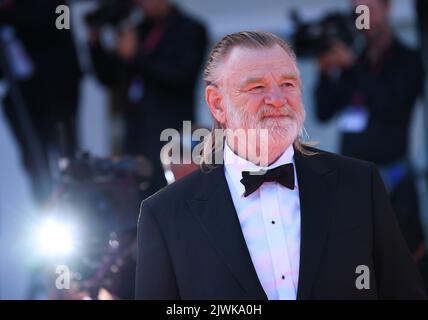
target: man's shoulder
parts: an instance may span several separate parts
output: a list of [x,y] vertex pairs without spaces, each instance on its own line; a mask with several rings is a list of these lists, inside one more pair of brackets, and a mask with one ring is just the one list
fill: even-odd
[[338,154],[324,150],[312,147],[304,147],[305,150],[308,151],[309,155],[298,153],[300,157],[304,158],[308,161],[313,163],[319,165],[329,168],[339,169],[344,172],[350,172],[371,171],[376,165],[371,162],[350,157]]
[[212,182],[212,178],[218,170],[222,170],[221,166],[208,171],[208,170],[199,169],[163,188],[143,201],[143,203],[150,207],[156,207],[175,206],[179,202],[197,196],[206,186]]
[[[318,149],[310,148],[314,155],[304,156],[306,155],[300,155],[295,159],[297,176],[301,178],[301,183],[308,182],[312,183],[319,179],[323,181],[335,181],[342,189],[353,190],[354,195],[358,194],[363,196],[369,194],[375,179],[380,176],[379,171],[374,163],[345,156]],[[330,178],[325,179],[326,176]],[[324,190],[320,190],[322,193]]]
[[[197,198],[203,198],[209,196],[209,190],[215,188],[220,179],[224,178],[224,166],[219,166],[209,171],[199,169],[183,178],[163,188],[143,201],[143,204],[151,208],[161,208],[168,210],[175,208],[190,199]],[[313,147],[305,147],[307,153],[295,152],[298,158],[297,162],[305,162],[305,168],[335,169],[340,171],[341,175],[358,179],[369,176],[375,166],[373,163],[337,154]]]

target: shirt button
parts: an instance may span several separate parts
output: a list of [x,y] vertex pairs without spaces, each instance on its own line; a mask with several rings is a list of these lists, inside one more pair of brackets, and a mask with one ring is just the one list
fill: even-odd
[[272,224],[275,224],[275,221],[271,221]]

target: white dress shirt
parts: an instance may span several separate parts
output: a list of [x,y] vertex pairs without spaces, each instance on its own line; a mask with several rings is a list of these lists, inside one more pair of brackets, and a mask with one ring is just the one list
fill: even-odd
[[299,192],[296,171],[294,166],[295,184],[294,190],[289,189],[276,182],[264,182],[258,190],[244,198],[245,188],[241,182],[242,176],[242,171],[258,171],[262,169],[271,169],[287,163],[294,163],[294,149],[291,145],[276,162],[267,167],[260,167],[236,155],[225,142],[224,155],[225,175],[246,243],[254,266],[260,282],[269,300],[295,300],[297,295],[300,255],[300,235],[301,229]]

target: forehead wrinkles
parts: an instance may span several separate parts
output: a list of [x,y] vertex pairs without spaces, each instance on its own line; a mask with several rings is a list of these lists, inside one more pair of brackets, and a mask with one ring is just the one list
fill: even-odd
[[238,67],[228,71],[227,77],[225,73],[225,75],[223,83],[232,87],[238,88],[252,82],[256,83],[261,82],[270,82],[272,78],[274,82],[286,80],[293,80],[297,82],[300,87],[301,83],[300,74],[297,66],[290,67],[290,65],[284,66],[277,64],[273,64],[260,67],[249,68],[245,68],[245,72],[244,70]]

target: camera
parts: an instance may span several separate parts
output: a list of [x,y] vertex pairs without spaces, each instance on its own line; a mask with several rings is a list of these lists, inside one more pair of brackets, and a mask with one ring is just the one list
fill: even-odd
[[349,47],[353,47],[359,37],[355,25],[354,14],[348,15],[340,12],[336,12],[328,14],[317,21],[306,23],[302,21],[297,11],[293,10],[290,15],[292,21],[295,27],[295,30],[292,36],[292,39],[297,56],[302,57],[313,57],[318,56],[328,51],[336,41],[340,41]]

